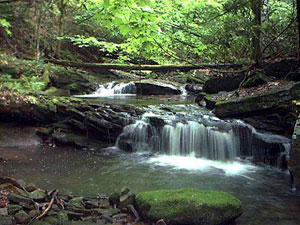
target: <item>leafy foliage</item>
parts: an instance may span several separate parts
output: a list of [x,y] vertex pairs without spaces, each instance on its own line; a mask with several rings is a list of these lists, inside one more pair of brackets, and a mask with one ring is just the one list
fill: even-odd
[[[5,10],[0,10],[5,19],[0,19],[0,26],[13,31],[14,27],[18,27],[22,35],[34,51],[38,49],[46,55],[54,56],[57,41],[70,42],[82,48],[95,47],[106,57],[118,55],[118,61],[128,61],[136,57],[143,57],[161,63],[173,63],[186,62],[190,63],[209,62],[250,62],[253,50],[251,43],[256,36],[256,29],[261,30],[260,44],[265,56],[274,53],[283,55],[294,51],[297,45],[295,13],[293,1],[289,0],[262,0],[263,4],[261,9],[262,17],[262,24],[259,28],[253,21],[254,15],[251,6],[255,0],[145,0],[141,1],[129,0],[92,0],[88,1],[80,0],[72,0],[64,1],[60,0],[48,1],[37,0],[26,4],[21,2],[13,5],[7,5]],[[64,31],[59,25],[64,22]],[[62,19],[62,12],[66,13]]]
[[6,33],[10,35],[11,33],[11,31],[9,29],[11,25],[10,24],[6,19],[0,18],[0,27],[3,27],[5,29]]

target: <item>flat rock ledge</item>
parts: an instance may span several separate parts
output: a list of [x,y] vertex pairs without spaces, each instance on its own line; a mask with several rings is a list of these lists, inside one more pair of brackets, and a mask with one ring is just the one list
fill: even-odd
[[150,222],[154,222],[163,219],[166,224],[179,225],[187,224],[192,225],[197,225],[201,224],[210,225],[220,225],[229,224],[243,214],[243,209],[240,201],[226,192],[198,190],[187,188],[184,189],[174,190],[164,190],[144,192],[137,194],[136,199],[137,207],[142,218],[142,219]]
[[136,107],[129,105],[122,105],[100,104],[76,98],[64,97],[31,96],[17,95],[11,93],[1,96],[0,92],[0,121],[30,123],[41,128],[36,133],[41,136],[45,142],[67,145],[74,145],[77,147],[105,147],[111,145],[121,133],[123,129],[131,120],[143,112]]

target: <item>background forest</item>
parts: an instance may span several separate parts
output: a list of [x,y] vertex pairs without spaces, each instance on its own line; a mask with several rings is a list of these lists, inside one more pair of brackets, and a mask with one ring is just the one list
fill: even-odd
[[[257,62],[263,59],[290,56],[297,56],[298,37],[297,32],[297,2],[293,0],[171,0],[145,0],[141,1],[127,0],[114,1],[110,0],[22,0],[0,0],[0,8],[1,48],[8,45],[14,56],[39,59],[46,57],[52,57],[70,60],[80,59],[84,61],[95,62],[127,62],[148,64],[187,63]],[[82,49],[76,54],[72,53],[78,48]]]

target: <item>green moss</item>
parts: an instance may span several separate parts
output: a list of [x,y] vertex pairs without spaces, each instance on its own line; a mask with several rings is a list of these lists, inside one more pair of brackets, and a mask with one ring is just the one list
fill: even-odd
[[21,210],[22,210],[22,206],[18,205],[11,204],[7,206],[9,215],[15,214],[17,212]]
[[241,215],[243,211],[239,200],[224,192],[214,191],[207,191],[185,188],[186,189],[172,190],[161,190],[157,191],[143,192],[137,195],[136,199],[138,207],[143,217],[153,222],[163,218],[168,223],[181,224],[216,224],[230,221]]
[[83,207],[84,203],[83,204],[83,199],[82,197],[79,197],[71,199],[69,203],[70,207],[80,208]]

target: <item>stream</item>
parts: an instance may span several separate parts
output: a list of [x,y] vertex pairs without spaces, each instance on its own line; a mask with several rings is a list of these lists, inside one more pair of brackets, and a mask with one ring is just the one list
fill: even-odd
[[[281,166],[282,156],[288,157],[290,139],[276,135],[261,133],[239,120],[224,121],[216,118],[208,111],[192,104],[192,100],[180,96],[140,97],[131,93],[127,96],[107,94],[111,96],[86,96],[97,102],[108,102],[118,104],[133,104],[144,107],[146,112],[142,117],[135,119],[135,123],[127,125],[114,146],[99,151],[95,150],[76,150],[70,147],[53,147],[41,145],[39,138],[34,135],[35,128],[13,126],[9,124],[1,124],[0,129],[0,156],[1,160],[0,175],[10,176],[23,179],[27,183],[33,183],[41,188],[50,189],[58,188],[60,192],[86,196],[119,192],[123,186],[127,186],[131,190],[136,193],[147,190],[174,189],[189,187],[200,189],[225,191],[240,199],[246,212],[236,222],[240,225],[300,225],[300,196],[289,192],[289,173]],[[125,144],[121,141],[126,140],[127,151],[119,149]],[[270,147],[276,153],[268,156]]]

